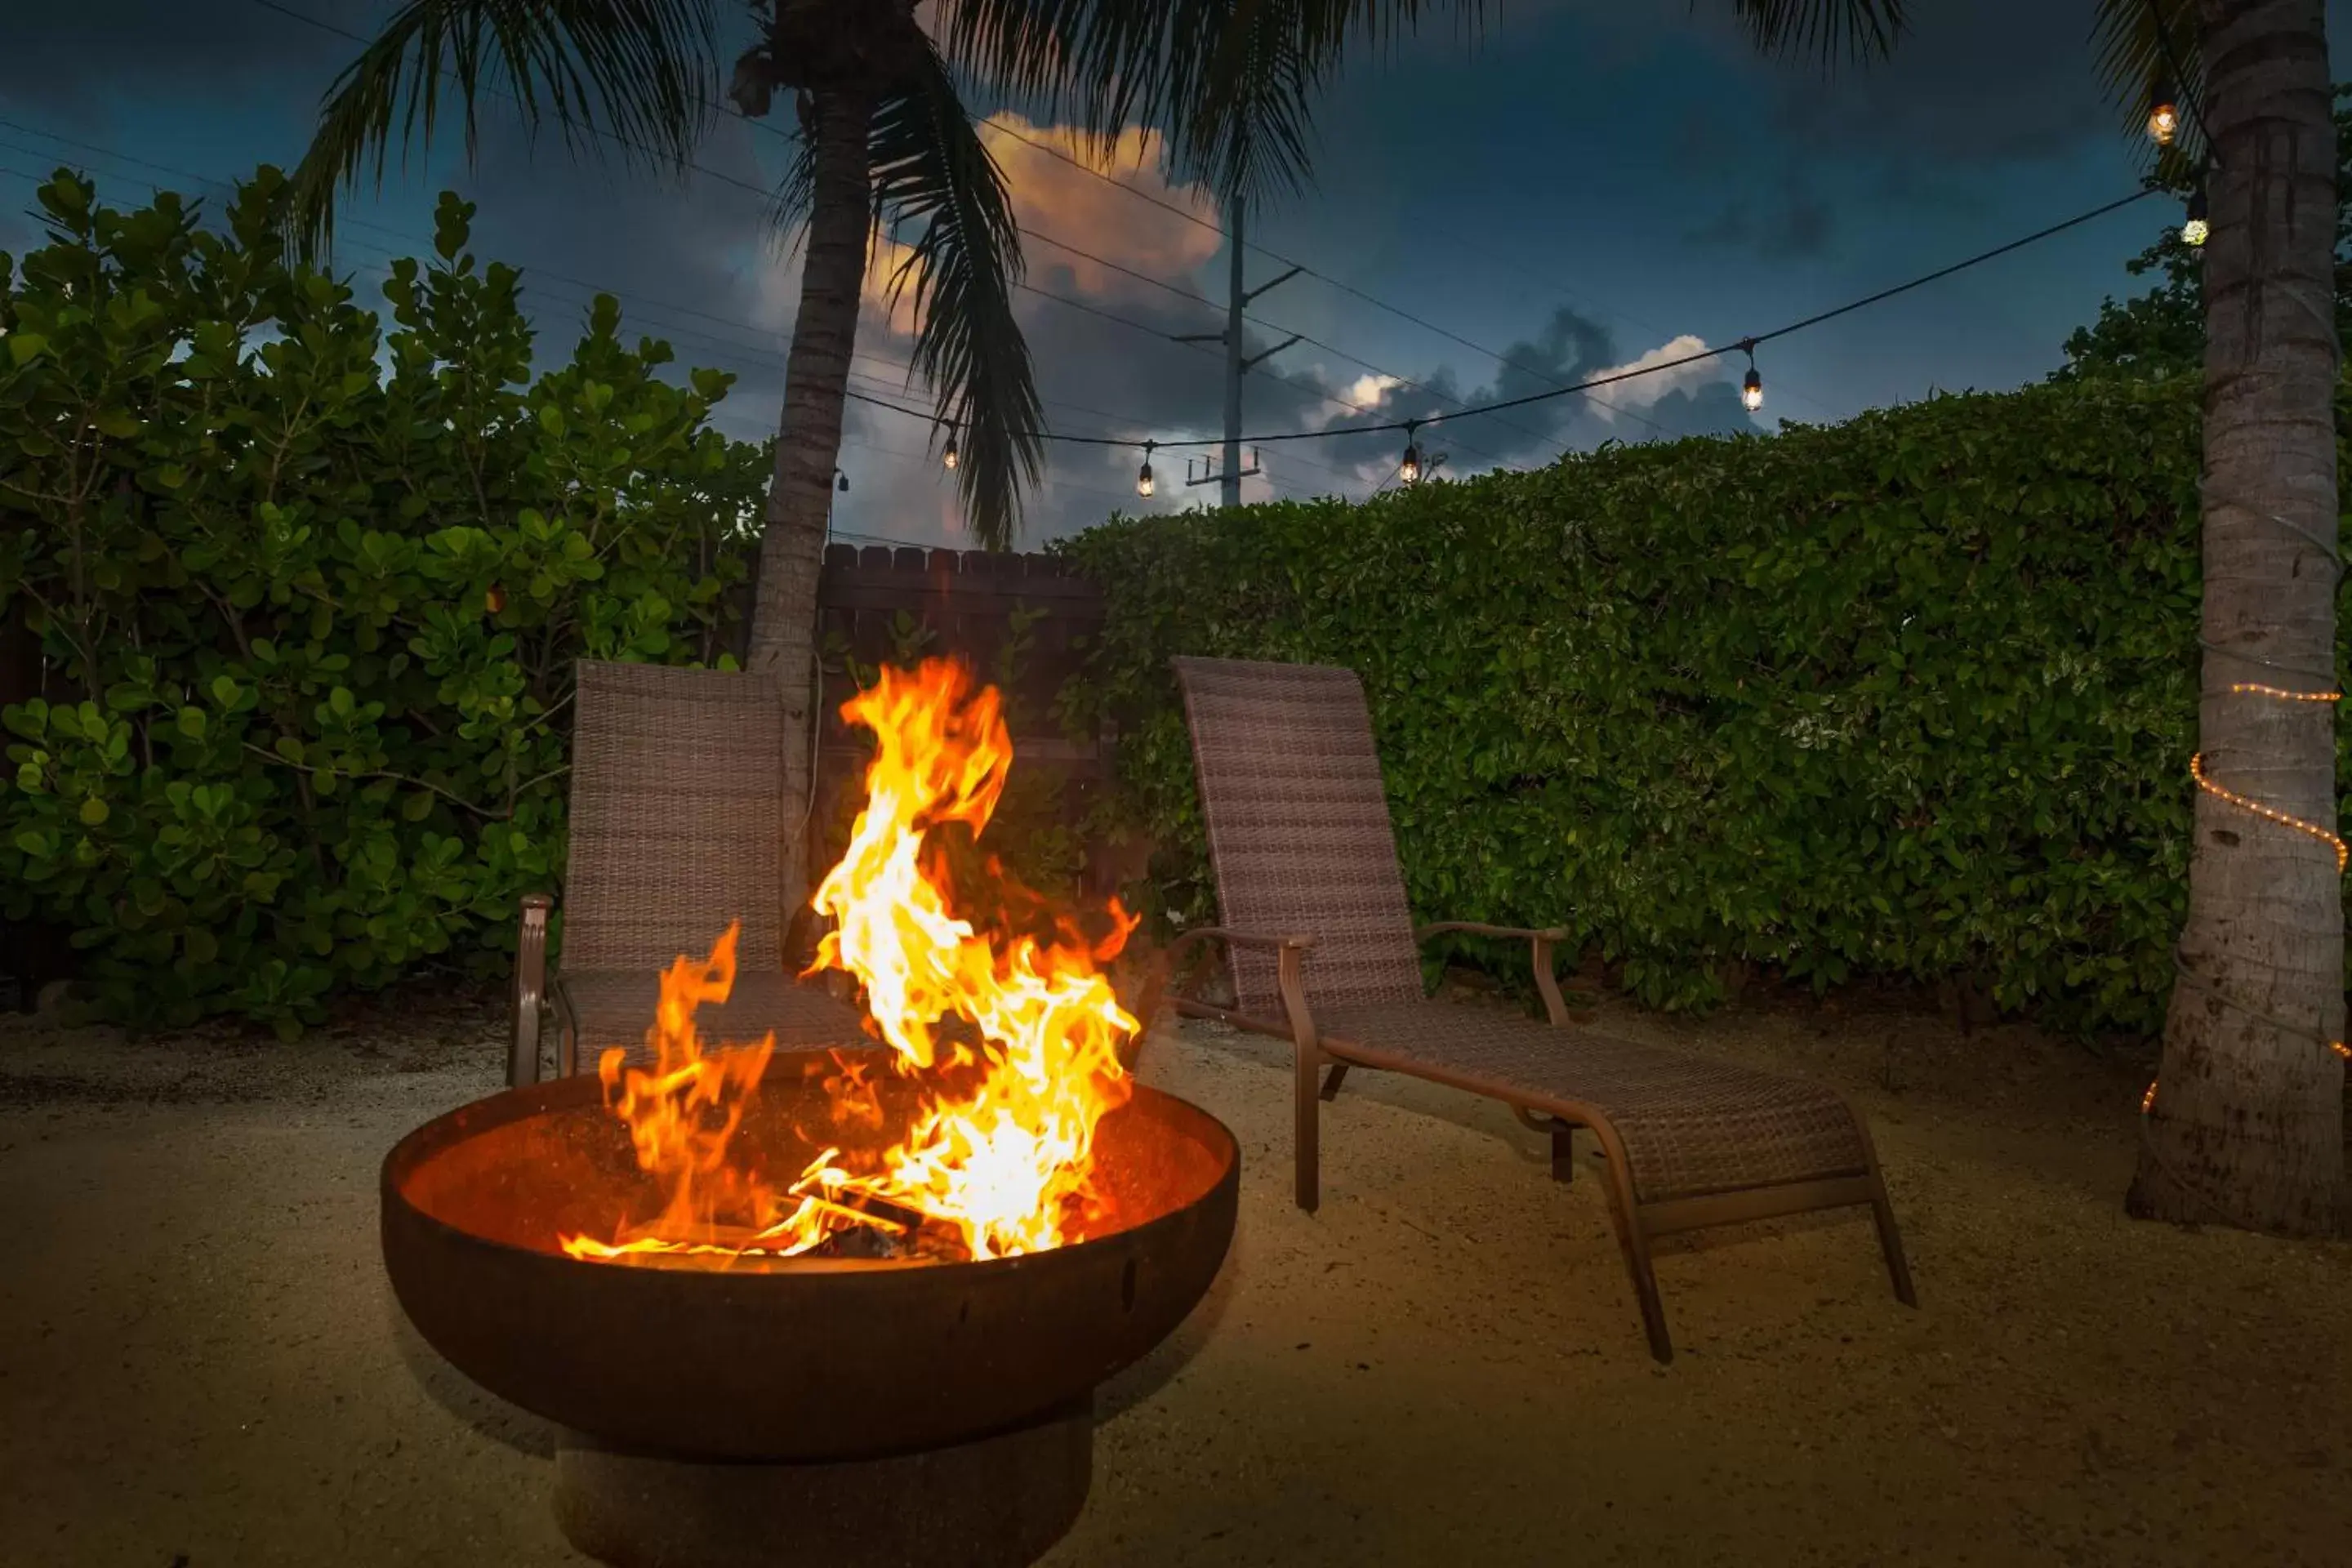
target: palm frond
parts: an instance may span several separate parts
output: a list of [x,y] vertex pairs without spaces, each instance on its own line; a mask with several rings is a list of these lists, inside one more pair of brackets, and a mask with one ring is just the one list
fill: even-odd
[[1170,102],[1190,105],[1190,111],[1171,116],[1171,173],[1180,180],[1204,184],[1229,204],[1262,205],[1279,191],[1295,191],[1304,180],[1309,164],[1309,120],[1315,90],[1338,61],[1342,38],[1322,39],[1317,31],[1324,6],[1244,1],[1219,5],[1228,16],[1208,47],[1181,52],[1171,60],[1166,79]]
[[793,141],[791,161],[769,205],[769,219],[777,236],[793,237],[801,233],[815,201],[816,170],[814,139],[809,132],[805,113],[801,132]]
[[937,0],[936,26],[947,55],[976,76],[1075,127],[1104,152],[1129,126],[1147,122],[1168,132],[1176,178],[1206,183],[1222,196],[1255,201],[1301,184],[1308,169],[1311,97],[1349,52],[1379,53],[1436,12],[1449,13],[1475,26],[1486,15],[1486,0]]
[[707,121],[718,69],[715,0],[407,0],[328,90],[313,142],[292,180],[294,237],[299,252],[312,256],[331,238],[334,197],[369,165],[380,184],[396,119],[403,145],[429,139],[444,110],[444,90],[454,86],[469,163],[478,152],[480,100],[485,91],[509,98],[530,128],[548,116],[560,123],[568,149],[609,142],[627,155],[675,166],[688,162]]
[[[1816,53],[1826,68],[1843,60],[1857,62],[1887,55],[1906,28],[1906,0],[1732,0],[1732,8],[1756,47],[1766,54]],[[1695,11],[1701,0],[1691,0]]]
[[912,370],[934,388],[938,418],[958,431],[960,459],[957,472],[969,525],[983,548],[1005,549],[1018,531],[1022,489],[1034,483],[1041,470],[1043,416],[1025,342],[1014,316],[1012,297],[1022,266],[1018,229],[1001,173],[982,144],[940,54],[927,48],[927,67],[917,80],[877,103],[871,136],[876,213],[892,226],[920,226],[909,254],[891,274],[888,297],[894,307],[909,291],[918,326]]

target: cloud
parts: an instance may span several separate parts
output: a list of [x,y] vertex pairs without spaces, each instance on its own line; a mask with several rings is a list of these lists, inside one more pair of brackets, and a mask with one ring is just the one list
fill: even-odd
[[[1324,416],[1318,422],[1330,427],[1446,416],[1417,435],[1417,444],[1427,457],[1444,456],[1445,473],[1462,475],[1496,467],[1534,467],[1606,439],[1642,441],[1753,429],[1720,358],[1652,371],[1706,350],[1705,340],[1686,333],[1629,358],[1621,358],[1606,328],[1571,309],[1559,308],[1537,332],[1507,345],[1491,382],[1466,387],[1453,370],[1443,367],[1412,384],[1391,381],[1377,385],[1377,395],[1360,396],[1370,415]],[[1316,442],[1316,454],[1369,486],[1390,479],[1405,440],[1396,432]],[[1617,374],[1646,372],[1591,394],[1541,395]],[[1526,397],[1541,399],[1500,413],[1463,415],[1457,410]],[[1372,377],[1349,387],[1349,395],[1372,391]]]
[[1715,380],[1695,386],[1675,388],[1651,402],[1644,412],[1647,422],[1642,434],[1651,438],[1668,439],[1690,437],[1758,433],[1758,426],[1743,406],[1738,391],[1727,380]]
[[1806,188],[1801,177],[1792,172],[1784,176],[1776,200],[1754,205],[1748,197],[1735,197],[1706,222],[1685,233],[1686,243],[1713,249],[1734,249],[1775,261],[1811,258],[1826,252],[1836,222],[1829,205]]
[[[1161,451],[1153,460],[1158,493],[1147,502],[1132,489],[1145,439],[1213,435],[1222,424],[1222,352],[1173,343],[1172,335],[1215,329],[1222,319],[1120,268],[1204,292],[1193,272],[1221,251],[1213,205],[1196,191],[1166,181],[1158,134],[1130,131],[1107,150],[1090,146],[1069,130],[1001,112],[984,122],[983,138],[1003,171],[1024,240],[1027,277],[1042,292],[1020,291],[1013,297],[1052,429],[1118,442],[1115,446],[1048,443],[1044,483],[1028,500],[1024,542],[1033,543],[1099,521],[1112,510],[1176,510],[1214,497],[1214,488],[1184,485],[1186,450]],[[836,525],[846,531],[929,544],[966,545],[951,479],[938,465],[924,422],[854,400],[845,420],[845,468],[854,470],[853,489],[836,502]],[[908,248],[886,237],[870,268],[852,388],[927,411],[930,391],[906,379],[917,324],[908,296],[886,311],[888,277]],[[798,294],[798,257],[772,253],[761,264],[762,321],[788,333]],[[1314,394],[1253,377],[1251,417],[1309,423],[1322,404]],[[773,408],[781,383],[742,386],[737,402]],[[1265,499],[1276,492],[1263,477],[1244,481],[1244,499]],[[1111,176],[1167,207],[1118,191],[1085,170]],[[1129,326],[1048,296],[1064,296],[1134,323]],[[1089,254],[1079,258],[1040,238],[1068,239]],[[1085,168],[1029,144],[1032,140],[1059,150]]]
[[1598,391],[1594,410],[1604,422],[1614,423],[1622,412],[1648,407],[1671,394],[1688,395],[1685,389],[1722,379],[1724,372],[1719,359],[1676,364],[1707,350],[1706,341],[1694,334],[1683,334],[1625,363],[1602,368],[1583,379],[1603,379],[1620,375],[1631,378]]
[[[716,422],[733,436],[756,440],[774,432],[803,258],[777,243],[764,211],[790,151],[779,138],[730,116],[715,122],[698,156],[725,178],[673,179],[568,153],[556,135],[532,140],[493,109],[475,168],[461,170],[447,135],[378,202],[355,199],[337,259],[374,309],[387,256],[429,254],[429,196],[446,183],[479,203],[473,250],[521,267],[544,363],[567,357],[594,288],[622,296],[624,332],[669,338],[683,369],[709,364],[739,377]],[[1168,341],[1221,326],[1217,313],[1120,272],[1121,268],[1221,297],[1223,254],[1213,203],[1166,180],[1157,137],[1138,132],[1098,153],[1059,128],[1002,113],[982,134],[1005,174],[1020,223],[1100,258],[1080,258],[1033,236],[1024,247],[1031,283],[1134,323],[1129,326],[1032,292],[1016,299],[1052,429],[1108,443],[1051,446],[1022,538],[1028,547],[1098,521],[1116,510],[1172,511],[1215,500],[1215,485],[1185,486],[1186,465],[1214,447],[1161,447],[1153,458],[1159,494],[1145,502],[1132,489],[1144,439],[1213,438],[1222,427],[1222,351]],[[0,57],[1,114],[215,175],[299,159],[318,100],[357,47],[238,0],[128,0],[112,10],[52,8]],[[1314,363],[1302,348],[1247,379],[1245,427],[1255,431],[1341,428],[1538,392],[1634,361],[1595,321],[1566,310],[1536,321],[1506,349],[1511,366],[1402,363],[1412,382]],[[1448,454],[1447,473],[1547,462],[1562,448],[1744,421],[1728,384],[1679,376],[1633,382],[1605,395],[1622,410],[1612,416],[1576,395],[1432,426],[1423,448]],[[967,545],[953,483],[929,449],[929,421],[853,402],[840,459],[852,489],[835,497],[834,520],[842,535]],[[1244,499],[1366,490],[1391,478],[1403,438],[1391,432],[1263,447]],[[852,387],[927,410],[928,389],[904,384],[914,320],[881,309],[882,279],[904,250],[886,246],[868,279]],[[106,198],[120,205],[144,200],[149,172],[92,157]],[[302,0],[303,7],[363,33],[382,23],[382,0]],[[1033,136],[1180,210],[1140,202],[1018,138]],[[30,104],[36,90],[106,127],[82,130]],[[163,128],[184,121],[196,133],[168,141]]]
[[[1171,281],[1184,279],[1222,248],[1214,204],[1194,187],[1171,185],[1164,176],[1163,142],[1159,132],[1129,129],[1108,148],[1097,148],[1067,128],[1037,124],[1004,110],[982,121],[982,139],[1004,174],[1016,219],[1031,234],[1025,246],[1030,268],[1043,283],[1055,278],[1092,297],[1118,297],[1160,290],[1049,242],[1059,239],[1120,267]],[[1124,193],[1096,175],[1108,176],[1167,205],[1163,207]],[[1033,143],[1040,142],[1061,153],[1060,158]]]

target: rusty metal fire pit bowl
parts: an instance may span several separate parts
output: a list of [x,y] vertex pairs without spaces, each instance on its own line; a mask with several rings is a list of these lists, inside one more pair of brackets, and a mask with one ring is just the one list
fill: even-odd
[[[576,1434],[559,1448],[555,1512],[568,1538],[588,1554],[625,1568],[907,1564],[933,1568],[1029,1563],[1066,1532],[1082,1509],[1090,1479],[1092,1389],[1162,1341],[1200,1300],[1224,1259],[1235,1218],[1238,1151],[1223,1124],[1182,1100],[1142,1087],[1097,1125],[1094,1173],[1108,1212],[1080,1242],[985,1262],[782,1261],[716,1269],[671,1259],[599,1261],[567,1257],[559,1236],[604,1233],[651,1189],[593,1076],[494,1094],[418,1128],[390,1152],[382,1173],[382,1246],[396,1298],[425,1342],[482,1387]],[[809,1147],[795,1127],[826,1125],[818,1074],[826,1058],[778,1056],[770,1062],[755,1110],[737,1135],[775,1167],[797,1169]]]

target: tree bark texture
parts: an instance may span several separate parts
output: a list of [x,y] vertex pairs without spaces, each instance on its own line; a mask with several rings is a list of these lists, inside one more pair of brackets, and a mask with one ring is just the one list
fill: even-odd
[[[2336,830],[2335,703],[2231,691],[2249,683],[2295,694],[2335,691],[2338,492],[2334,402],[2339,352],[2334,321],[2335,138],[2322,0],[2203,0],[2200,17],[2214,164],[2207,177],[2212,227],[2203,264],[2208,333],[2203,416],[2201,753],[2211,783],[2330,833]],[[2155,1097],[2127,1207],[2136,1215],[2305,1236],[2332,1233],[2343,1224],[2343,1063],[2329,1044],[2345,1038],[2344,908],[2336,850],[2325,840],[2200,790],[2196,799],[2187,916]]]
[[845,393],[858,322],[871,221],[868,139],[874,100],[865,93],[831,91],[814,94],[814,180],[798,310],[788,359],[781,429],[764,518],[747,663],[750,670],[776,681],[786,716],[784,886],[788,931],[807,887],[805,820],[813,784],[809,741],[816,700],[818,588],[843,421]]

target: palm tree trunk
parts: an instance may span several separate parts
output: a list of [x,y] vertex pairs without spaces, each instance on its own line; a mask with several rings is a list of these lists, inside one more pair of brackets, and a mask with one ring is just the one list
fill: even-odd
[[[2339,352],[2334,321],[2335,144],[2322,0],[2203,0],[2200,26],[2216,165],[2209,175],[2212,229],[2202,268],[2208,325],[2204,405],[2202,685],[2199,724],[2207,775],[2215,784],[2331,833],[2336,825],[2335,703],[2231,691],[2249,683],[2295,694],[2335,690],[2338,492],[2334,402]],[[2188,915],[2157,1090],[2128,1207],[2137,1215],[2309,1236],[2337,1228],[2343,1191],[2342,1063],[2329,1044],[2345,1038],[2344,910],[2336,852],[2324,839],[2201,791],[2196,803]]]
[[871,222],[868,142],[873,100],[862,92],[819,92],[814,101],[814,180],[799,305],[787,365],[781,429],[765,513],[747,660],[749,669],[776,680],[785,711],[783,883],[789,931],[806,889],[804,822],[813,784],[808,740],[818,698],[815,666],[819,579],[842,426],[845,386],[854,350]]

